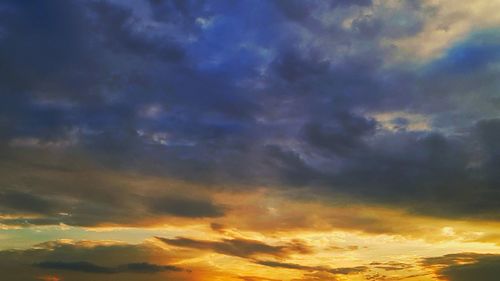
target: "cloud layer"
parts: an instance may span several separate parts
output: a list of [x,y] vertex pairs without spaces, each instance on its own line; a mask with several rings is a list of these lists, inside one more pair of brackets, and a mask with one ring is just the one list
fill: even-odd
[[[341,247],[355,246],[352,256],[342,256],[350,262],[329,267],[317,262],[300,260],[301,256],[323,255],[322,248],[301,236],[340,231],[353,235],[385,235],[429,243],[465,243],[486,252],[496,247],[500,209],[500,79],[500,20],[495,13],[500,7],[495,1],[367,0],[338,1],[304,0],[181,1],[173,0],[127,1],[108,0],[40,2],[7,0],[0,5],[0,230],[7,232],[6,241],[41,240],[33,232],[61,229],[46,241],[93,231],[143,231],[132,239],[158,237],[156,246],[224,260],[240,259],[260,273],[234,277],[218,272],[220,278],[259,280],[269,268],[287,272],[286,280],[318,280],[353,274],[376,280],[391,276],[385,271],[400,271],[413,278],[430,278],[431,274],[455,281],[482,273],[488,281],[496,274],[496,256],[474,256],[474,263],[432,264],[431,258],[418,265],[414,260],[360,261],[358,241]],[[79,256],[85,247],[57,245],[73,252],[65,256],[50,256],[44,249],[0,253],[28,259],[32,272],[44,280],[60,280],[49,271],[63,271],[75,278],[84,273],[100,275],[142,274],[153,281],[156,275],[194,279],[183,267],[157,259],[117,260],[113,264]],[[128,244],[132,253],[144,245]],[[14,240],[19,231],[30,237]],[[449,254],[436,248],[435,256]],[[39,253],[51,258],[31,258]],[[151,233],[164,228],[172,232]],[[270,236],[284,238],[270,242]],[[379,242],[386,238],[369,236]]]

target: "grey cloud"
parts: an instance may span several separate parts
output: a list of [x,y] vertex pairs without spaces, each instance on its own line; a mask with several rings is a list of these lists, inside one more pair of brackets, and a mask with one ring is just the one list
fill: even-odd
[[378,269],[382,269],[386,271],[397,271],[411,268],[414,266],[413,265],[405,263],[397,262],[373,262],[369,265]]
[[219,217],[223,216],[225,212],[225,208],[221,206],[217,205],[212,202],[206,200],[185,198],[181,197],[166,197],[162,198],[152,199],[150,205],[153,212],[161,214],[168,214],[181,217],[188,217],[192,218],[201,217]]
[[180,271],[184,270],[176,266],[170,265],[161,265],[144,262],[141,263],[132,263],[120,266],[121,270],[126,272],[143,273],[154,273],[166,271]]
[[335,117],[330,119],[328,123],[322,122],[312,122],[305,125],[304,130],[305,139],[312,145],[340,155],[345,155],[357,151],[358,153],[362,153],[363,147],[362,138],[375,132],[376,121],[372,120],[363,117],[357,116],[347,113],[338,113]]
[[71,262],[49,261],[45,261],[34,265],[44,269],[50,269],[65,270],[81,272],[90,273],[101,273],[106,274],[115,273],[115,271],[111,268],[101,266],[88,262]]
[[266,244],[257,240],[239,239],[224,239],[220,241],[216,241],[200,240],[181,237],[170,239],[169,238],[155,237],[159,240],[166,244],[171,246],[191,248],[195,249],[213,251],[222,254],[246,258],[261,255],[267,255],[279,257],[283,257],[293,253],[309,254],[311,250],[307,245],[300,243],[287,243],[289,244],[275,246]]
[[497,280],[500,273],[500,258],[498,255],[490,254],[462,253],[451,254],[440,257],[435,257],[424,259],[423,264],[427,266],[437,266],[437,273],[441,277],[451,281],[468,281],[479,280],[490,281]]
[[[179,179],[207,186],[280,186],[307,187],[307,195],[290,190],[297,197],[315,196],[331,198],[340,193],[364,202],[402,206],[414,212],[456,218],[498,219],[499,184],[498,125],[497,69],[489,66],[498,56],[498,43],[482,40],[492,34],[480,32],[451,48],[442,58],[422,66],[385,65],[392,52],[379,44],[388,38],[404,38],[420,32],[423,22],[435,12],[414,1],[404,2],[398,10],[369,7],[371,1],[275,1],[237,2],[171,1],[150,1],[146,14],[140,14],[136,4],[113,4],[109,1],[30,3],[6,1],[1,17],[0,77],[2,96],[0,107],[0,139],[2,162],[0,202],[2,209],[10,213],[30,212],[42,214],[44,218],[4,221],[13,224],[55,224],[61,222],[73,225],[134,224],[142,217],[171,215],[191,218],[222,217],[227,210],[208,199],[186,199],[164,194],[135,194],[133,187],[123,188],[119,178],[104,178],[88,172],[103,169],[118,173],[133,173]],[[386,132],[366,115],[394,110],[428,115],[430,132],[409,131],[405,120],[396,120],[399,132]],[[342,22],[361,6],[372,10],[373,16],[354,18],[350,28],[340,27]],[[151,105],[162,108],[161,114],[145,118],[140,112]],[[24,138],[38,145],[30,147],[11,146]],[[249,6],[263,13],[249,13]],[[68,213],[72,216],[62,217],[53,213]]]
[[315,75],[319,75],[327,73],[329,65],[328,61],[319,61],[318,59],[301,57],[301,55],[293,52],[286,52],[276,59],[274,67],[279,76],[288,81],[292,82],[309,77],[314,77]]
[[317,271],[343,275],[352,274],[362,273],[368,270],[368,267],[364,266],[351,267],[341,268],[330,268],[319,266],[307,266],[291,263],[287,263],[272,261],[256,261],[256,263],[265,266],[282,268],[293,269],[308,271]]
[[133,53],[137,55],[148,56],[152,54],[161,59],[171,62],[180,62],[185,56],[184,50],[177,42],[163,34],[155,35],[151,35],[139,29],[134,30],[134,18],[131,10],[120,6],[110,4],[103,1],[93,2],[89,4],[91,11],[97,15],[96,24],[92,29],[96,32],[105,32],[108,36],[104,38],[106,44],[118,51],[124,50]]
[[30,193],[19,191],[11,190],[7,190],[0,193],[0,207],[9,210],[13,210],[19,212],[28,212],[42,214],[49,214],[53,211],[55,206],[48,200],[36,195]]
[[36,225],[57,225],[61,223],[74,226],[94,226],[104,224],[115,224],[140,225],[145,217],[155,217],[159,219],[168,217],[201,218],[211,218],[224,216],[227,211],[225,207],[216,203],[207,195],[188,196],[172,192],[177,187],[161,188],[165,183],[160,181],[148,187],[157,190],[154,198],[150,193],[138,194],[134,191],[134,184],[139,179],[121,180],[128,175],[112,170],[98,170],[94,163],[90,163],[79,155],[62,153],[58,159],[54,161],[49,155],[37,150],[28,150],[18,149],[4,154],[5,158],[0,163],[2,167],[0,184],[4,187],[16,186],[16,189],[0,189],[0,208],[4,213],[17,215],[12,218],[2,218],[1,222],[7,225],[27,226]]
[[[398,201],[406,208],[421,213],[448,217],[491,218],[496,218],[496,202],[499,194],[495,183],[498,179],[497,175],[492,172],[495,168],[495,155],[489,152],[484,154],[484,150],[489,149],[485,143],[485,139],[478,138],[475,132],[482,127],[481,122],[460,137],[456,137],[433,133],[398,132],[387,136],[372,138],[364,150],[355,150],[359,153],[347,158],[340,172],[329,174],[325,180],[331,184],[332,191],[341,191],[369,201],[396,205]],[[488,140],[495,136],[487,136]]]
[[333,9],[341,7],[358,6],[368,6],[372,4],[372,0],[338,0],[326,2],[310,0],[306,1],[294,0],[276,0],[274,1],[284,15],[291,20],[298,21],[302,21],[306,19],[313,13],[314,9],[320,7],[333,8]]
[[133,263],[121,265],[114,267],[109,267],[101,266],[88,262],[73,262],[51,261],[44,261],[33,265],[44,269],[59,270],[63,270],[80,272],[89,273],[106,274],[127,273],[146,273],[150,274],[155,273],[166,271],[181,271],[182,269],[178,267],[170,265],[160,265],[143,262],[141,263]]
[[269,168],[276,174],[272,176],[277,177],[278,183],[283,182],[289,185],[296,186],[303,186],[312,183],[320,173],[307,165],[299,153],[287,149],[276,145],[269,145],[265,147],[264,167]]
[[[66,241],[50,241],[24,249],[0,250],[0,268],[3,277],[13,280],[33,280],[38,277],[47,275],[56,276],[64,280],[88,280],[90,275],[92,280],[109,280],[110,275],[119,275],[120,280],[137,280],[139,273],[141,280],[163,280],[167,278],[174,278],[179,281],[189,279],[190,270],[169,264],[177,261],[177,257],[172,253],[150,243],[134,244],[113,244],[108,242],[92,241]],[[165,264],[157,264],[151,261],[152,257],[160,258]]]

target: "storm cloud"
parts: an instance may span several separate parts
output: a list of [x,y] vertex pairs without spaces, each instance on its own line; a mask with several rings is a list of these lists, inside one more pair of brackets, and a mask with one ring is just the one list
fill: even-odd
[[116,279],[123,280],[302,280],[440,278],[452,281],[493,280],[499,275],[500,167],[500,47],[498,1],[340,0],[217,0],[209,1],[151,0],[25,1],[5,0],[0,3],[0,236],[0,275],[7,280],[79,281]]
[[[263,186],[284,190],[293,197],[334,198],[340,195],[356,202],[401,207],[415,213],[448,218],[497,220],[500,195],[498,170],[499,164],[498,78],[498,39],[490,29],[479,30],[452,42],[437,56],[418,57],[416,61],[404,56],[406,39],[428,32],[427,25],[440,10],[412,1],[401,1],[389,7],[369,1],[268,1],[208,2],[151,1],[142,3],[99,1],[33,3],[6,1],[0,8],[1,73],[0,138],[3,176],[1,180],[0,207],[4,212],[25,218],[6,218],[4,224],[33,225],[64,224],[85,226],[108,225],[139,225],[142,217],[220,218],[232,211],[195,189],[252,190]],[[162,187],[148,189],[128,185],[119,179],[130,174],[187,182],[192,186],[184,197],[161,191]],[[114,177],[100,175],[95,171],[109,171]],[[249,7],[260,12],[248,12]]]

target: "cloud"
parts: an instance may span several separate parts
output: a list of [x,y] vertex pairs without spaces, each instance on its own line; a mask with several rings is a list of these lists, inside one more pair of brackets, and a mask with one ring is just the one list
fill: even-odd
[[[239,278],[219,268],[212,271],[204,263],[187,278],[189,266],[210,255],[210,264],[246,263],[239,277],[255,280],[269,270],[290,273],[286,279],[322,280],[369,271],[373,280],[382,279],[384,274],[407,276],[422,274],[403,261],[342,268],[305,264],[297,260],[327,249],[309,237],[314,232],[363,232],[363,239],[374,234],[404,235],[406,239],[422,238],[429,247],[444,240],[483,246],[498,239],[495,227],[500,215],[500,140],[499,97],[500,43],[497,1],[425,1],[402,0],[275,1],[253,0],[229,1],[123,1],[111,0],[30,2],[7,0],[0,5],[0,226],[12,243],[49,236],[70,237],[86,234],[114,238],[137,239],[136,233],[178,238],[160,238],[140,245],[88,242],[51,242],[24,250],[0,251],[0,271],[6,279],[39,280],[104,280],[112,277],[131,281],[138,272],[142,281],[201,279],[204,271],[224,279]],[[445,255],[444,261],[427,259],[429,270],[449,279],[465,278],[482,269],[486,280],[494,271],[495,257],[463,254],[460,258]],[[326,244],[344,248],[336,253],[350,261],[366,252],[360,240]],[[207,230],[207,237],[194,236]]]
[[460,253],[456,254],[451,254],[440,257],[427,258],[422,261],[424,265],[432,267],[436,269],[437,274],[441,277],[451,281],[460,281],[483,280],[488,281],[497,279],[500,272],[500,258],[498,255],[490,254],[464,253]]
[[173,215],[181,217],[188,217],[192,218],[201,217],[219,217],[223,216],[225,211],[223,207],[217,205],[212,202],[204,200],[197,199],[181,198],[183,197],[175,198],[167,198],[163,198],[153,199],[151,205],[151,209],[156,213],[161,213]]
[[[1,172],[5,176],[0,180],[5,187],[0,194],[0,208],[12,216],[2,219],[2,224],[23,226],[38,225],[57,225],[61,223],[74,226],[94,226],[110,224],[135,225],[152,225],[173,217],[191,219],[215,218],[223,216],[227,210],[200,188],[196,194],[180,195],[179,190],[188,186],[185,182],[174,182],[161,178],[142,176],[136,177],[114,170],[99,170],[93,161],[89,162],[81,155],[63,153],[57,161],[50,160],[50,153],[28,149],[27,154],[20,153],[18,149],[5,154],[5,161],[12,163]],[[142,192],[137,192],[139,188],[144,188]],[[82,168],[87,171],[82,173]]]
[[260,241],[236,238],[232,239],[225,239],[218,241],[199,240],[181,237],[170,239],[168,238],[156,237],[157,239],[170,246],[182,247],[215,252],[221,254],[246,258],[250,258],[255,256],[266,255],[278,257],[285,257],[291,254],[299,253],[300,254],[310,254],[311,250],[308,246],[298,242],[294,242],[283,245],[274,246],[266,244]]
[[319,266],[308,266],[297,264],[291,263],[287,263],[272,261],[256,261],[256,263],[262,265],[272,267],[282,268],[293,269],[308,271],[317,271],[324,272],[336,275],[340,275],[355,274],[364,272],[368,270],[368,267],[364,266],[351,267],[339,268],[327,268]]
[[101,266],[96,265],[92,263],[86,262],[54,262],[46,261],[35,264],[35,266],[46,269],[52,269],[65,270],[82,272],[91,273],[112,273],[116,272],[113,269]]
[[13,210],[20,212],[36,213],[41,214],[45,214],[49,213],[54,209],[50,201],[38,196],[29,193],[11,190],[0,193],[0,206],[8,209]]
[[240,276],[239,278],[244,281],[276,281],[279,279],[265,278],[253,276]]
[[184,50],[179,43],[174,41],[174,38],[170,38],[168,34],[163,33],[157,29],[150,30],[153,32],[146,32],[142,29],[137,27],[134,23],[133,11],[124,7],[112,4],[102,1],[96,1],[89,4],[90,9],[97,17],[95,26],[92,26],[94,31],[103,32],[111,36],[105,38],[105,43],[113,49],[119,52],[130,52],[142,56],[149,56],[153,55],[158,58],[170,62],[180,62],[185,56]]
[[178,267],[170,265],[160,265],[143,262],[144,263],[135,263],[127,264],[120,267],[124,267],[126,272],[147,273],[153,273],[165,271],[181,271],[182,269]]
[[373,262],[369,264],[372,266],[373,266],[378,269],[382,269],[388,271],[396,271],[408,269],[413,267],[413,265],[405,263],[397,262],[387,262],[383,263],[379,262]]
[[290,82],[294,82],[294,81],[327,73],[329,65],[328,61],[320,61],[315,58],[304,58],[300,57],[300,54],[296,54],[289,52],[282,55],[274,61],[274,67],[278,75],[282,78]]
[[[430,15],[424,23],[421,30],[413,36],[400,38],[392,42],[395,45],[405,54],[412,52],[415,56],[414,58],[425,61],[434,59],[446,53],[447,49],[451,47],[468,34],[493,27],[497,27],[500,23],[497,18],[491,16],[491,10],[496,8],[497,3],[489,3],[482,1],[474,1],[470,2],[465,5],[452,5],[453,2],[447,1],[442,1],[438,3],[430,1],[424,1],[421,5]],[[470,11],[473,7],[473,12]]]
[[[60,240],[47,242],[22,250],[0,250],[0,269],[4,277],[19,280],[32,280],[36,279],[47,280],[84,280],[90,278],[94,280],[107,280],[111,274],[117,274],[121,280],[135,280],[139,273],[143,275],[144,280],[160,280],[170,277],[179,280],[188,280],[190,273],[183,268],[169,264],[176,261],[179,257],[150,243],[134,244],[129,244],[106,241],[81,241]],[[162,264],[154,263],[155,258],[163,260]]]
[[[222,218],[232,212],[211,198],[209,189],[256,190],[262,186],[285,190],[294,198],[324,197],[334,200],[340,196],[363,203],[389,205],[422,214],[452,218],[496,219],[498,194],[496,123],[497,112],[498,38],[495,34],[496,20],[482,19],[481,14],[491,16],[486,4],[475,1],[476,10],[468,12],[464,5],[449,5],[410,1],[337,1],[333,4],[316,1],[243,1],[231,4],[220,2],[181,3],[177,1],[152,1],[145,3],[98,1],[71,3],[60,1],[32,4],[7,1],[1,11],[0,31],[2,67],[0,118],[0,154],[3,160],[0,199],[1,209],[13,214],[30,213],[31,218],[24,220],[5,220],[4,224],[27,225],[67,224],[81,226],[116,225],[151,225],[168,217],[191,219]],[[167,185],[154,188],[123,181],[132,174],[186,182],[190,197],[172,195]],[[406,59],[396,64],[393,59],[406,50],[414,50],[416,42],[422,43],[421,64]],[[442,24],[450,28],[450,34],[436,27]],[[470,23],[481,18],[477,31]],[[261,12],[249,13],[249,6]],[[437,36],[439,40],[419,40]]]
[[293,1],[279,0],[275,0],[274,2],[280,10],[288,19],[296,21],[303,21],[309,18],[314,14],[314,10],[319,8],[323,8],[328,9],[343,8],[351,6],[368,6],[372,4],[372,0],[361,0],[347,1],[343,0],[326,3],[321,3],[321,1],[308,1],[308,2],[292,0]]
[[[417,212],[439,216],[450,217],[461,217],[494,218],[496,213],[493,201],[497,200],[496,191],[492,183],[496,181],[496,177],[490,171],[494,167],[497,156],[489,150],[491,146],[487,145],[492,135],[484,136],[485,132],[484,124],[491,124],[494,128],[496,121],[490,120],[484,120],[477,123],[460,137],[447,136],[439,133],[414,133],[410,132],[396,133],[391,133],[389,137],[382,137],[376,141],[372,141],[371,147],[347,161],[342,172],[336,174],[329,179],[336,190],[341,191],[344,187],[347,194],[362,194],[363,198],[385,203],[393,203],[399,200],[407,207]],[[481,152],[471,150],[474,144],[479,144]],[[466,199],[476,198],[472,201]],[[480,206],[475,203],[481,202]]]
[[340,113],[331,120],[329,124],[323,124],[319,122],[309,123],[304,126],[305,136],[306,140],[312,145],[340,155],[348,154],[356,150],[363,150],[362,138],[371,134],[375,131],[376,122],[375,121],[347,113]]
[[143,262],[141,263],[133,263],[121,265],[113,268],[109,267],[100,266],[89,262],[72,262],[50,261],[44,261],[39,263],[35,264],[35,266],[45,269],[63,270],[90,273],[106,274],[121,273],[154,273],[166,271],[180,271],[183,270],[175,266],[167,265],[160,265]]

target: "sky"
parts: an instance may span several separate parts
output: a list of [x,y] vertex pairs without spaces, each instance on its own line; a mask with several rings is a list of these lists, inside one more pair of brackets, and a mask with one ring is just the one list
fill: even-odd
[[496,281],[500,275],[500,66],[500,1],[480,0],[99,0],[1,0],[0,5],[0,277],[11,281],[278,281]]

